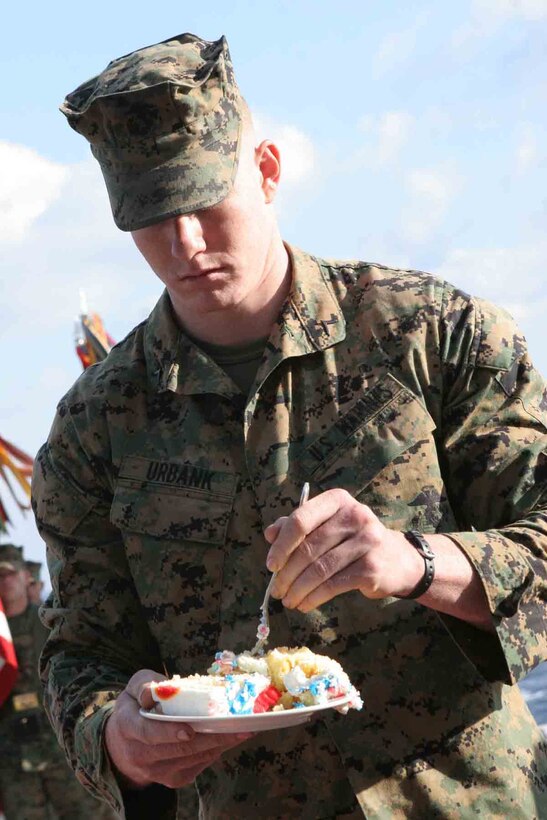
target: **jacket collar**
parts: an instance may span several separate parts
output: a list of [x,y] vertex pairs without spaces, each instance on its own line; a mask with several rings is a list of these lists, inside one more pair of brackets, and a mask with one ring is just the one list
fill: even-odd
[[[290,292],[277,320],[272,327],[260,371],[264,378],[284,359],[313,353],[330,347],[345,338],[345,321],[342,311],[328,280],[326,270],[316,258],[286,244],[292,267],[292,283]],[[237,389],[221,368],[180,329],[175,318],[168,293],[165,290],[149,317],[145,332],[145,351],[149,380],[157,391],[171,391],[184,394],[215,393],[228,396],[239,395]]]

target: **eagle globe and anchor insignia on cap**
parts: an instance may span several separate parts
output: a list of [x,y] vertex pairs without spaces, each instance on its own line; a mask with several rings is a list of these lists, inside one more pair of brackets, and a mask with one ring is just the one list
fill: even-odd
[[81,85],[67,96],[60,109],[74,129],[88,139],[93,154],[100,164],[107,188],[115,222],[124,231],[136,230],[173,216],[211,206],[223,200],[231,190],[237,169],[243,102],[235,80],[231,58],[225,36],[211,42],[188,33],[130,53],[113,61],[99,74]]

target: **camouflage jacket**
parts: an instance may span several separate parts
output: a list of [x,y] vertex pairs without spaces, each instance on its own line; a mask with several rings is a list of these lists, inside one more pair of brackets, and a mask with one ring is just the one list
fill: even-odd
[[[276,606],[271,628],[273,645],[304,645],[339,658],[366,700],[364,710],[342,717],[334,713],[293,729],[259,734],[200,775],[196,783],[203,818],[365,817],[375,818],[547,817],[547,748],[514,683],[545,656],[547,445],[545,385],[529,361],[524,340],[509,315],[426,274],[366,264],[324,262],[293,249],[293,290],[272,330],[249,398],[242,395],[226,374],[177,327],[165,293],[149,318],[113,349],[106,361],[87,370],[60,403],[49,439],[38,455],[33,485],[36,520],[47,543],[54,595],[44,614],[52,631],[42,659],[49,711],[80,779],[122,811],[122,798],[102,749],[101,730],[114,698],[134,671],[145,667],[183,674],[205,670],[217,648],[246,649],[254,644],[259,608],[268,579],[264,527],[293,509],[306,479],[315,493],[341,486],[374,510],[390,528],[449,533],[480,573],[497,630],[492,636],[405,599],[368,600],[358,592],[348,593],[305,615]],[[156,788],[151,816],[175,817],[175,793],[163,789],[164,807],[160,812]],[[187,789],[178,795],[182,813]]]
[[3,767],[15,770],[23,768],[28,771],[45,769],[49,764],[64,760],[42,705],[42,684],[39,677],[38,668],[39,657],[47,636],[47,631],[40,621],[37,607],[30,603],[23,613],[7,618],[16,653],[19,671],[18,676],[11,693],[0,709],[0,755]]

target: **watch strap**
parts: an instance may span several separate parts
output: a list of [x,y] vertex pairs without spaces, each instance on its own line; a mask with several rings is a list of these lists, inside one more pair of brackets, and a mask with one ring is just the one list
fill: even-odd
[[402,596],[395,596],[402,599],[409,600],[421,597],[430,588],[435,576],[435,569],[434,560],[435,556],[425,538],[418,532],[413,530],[409,530],[404,533],[405,538],[413,545],[424,560],[424,575],[415,587],[409,594]]

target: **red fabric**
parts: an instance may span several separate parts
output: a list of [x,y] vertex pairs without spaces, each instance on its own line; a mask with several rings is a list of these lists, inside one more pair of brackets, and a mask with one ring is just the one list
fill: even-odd
[[0,707],[9,695],[17,677],[18,666],[14,648],[11,637],[7,620],[0,600]]

